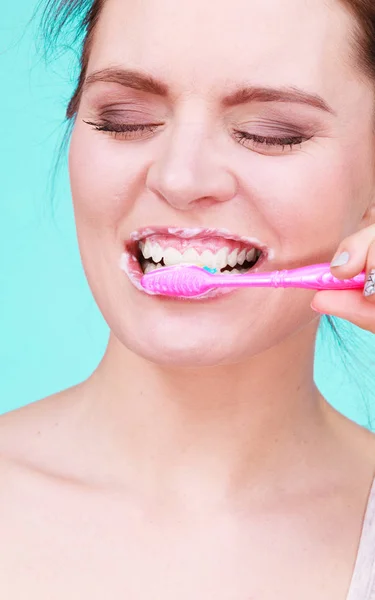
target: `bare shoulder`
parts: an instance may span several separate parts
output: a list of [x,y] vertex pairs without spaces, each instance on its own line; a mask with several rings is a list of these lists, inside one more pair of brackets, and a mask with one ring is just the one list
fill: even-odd
[[66,448],[66,441],[79,412],[80,385],[67,389],[0,416],[0,456],[3,464],[17,464],[37,470],[49,470],[54,464],[58,464],[59,460]]

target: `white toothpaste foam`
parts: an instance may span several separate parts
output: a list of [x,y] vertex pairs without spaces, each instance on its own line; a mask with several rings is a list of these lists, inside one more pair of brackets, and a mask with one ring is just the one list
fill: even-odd
[[[269,260],[273,260],[275,255],[273,249],[269,248],[265,244],[255,237],[239,236],[235,236],[227,229],[221,229],[205,228],[201,227],[197,228],[186,228],[170,227],[165,230],[171,235],[174,235],[184,239],[191,239],[202,234],[206,236],[215,236],[219,235],[225,239],[236,240],[241,241],[251,246],[256,246],[265,252]],[[138,241],[144,238],[160,233],[160,229],[146,228],[131,233],[130,237],[132,241]]]
[[130,272],[130,259],[136,263],[138,262],[136,258],[128,253],[122,253],[120,258],[119,265],[120,269],[125,272],[131,282],[137,289],[141,291],[145,291],[141,284],[139,279],[135,275]]

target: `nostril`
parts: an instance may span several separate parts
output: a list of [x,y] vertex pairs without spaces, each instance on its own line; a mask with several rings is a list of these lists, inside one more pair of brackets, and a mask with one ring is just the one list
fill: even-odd
[[149,169],[145,186],[158,197],[177,209],[186,210],[194,206],[198,206],[202,208],[208,208],[219,202],[224,202],[234,198],[238,189],[238,184],[234,175],[221,166],[207,159],[200,150],[199,156],[193,158],[184,156],[180,159],[175,155],[164,164],[154,163]]

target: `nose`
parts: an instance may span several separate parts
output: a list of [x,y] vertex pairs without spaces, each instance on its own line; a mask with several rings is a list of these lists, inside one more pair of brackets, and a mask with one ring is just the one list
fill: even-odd
[[185,126],[170,134],[169,138],[164,141],[164,145],[157,159],[150,166],[147,176],[147,187],[154,193],[176,209],[187,210],[197,206],[208,206],[215,203],[228,201],[236,195],[237,186],[235,177],[222,163],[213,144],[213,140],[200,132],[196,128]]

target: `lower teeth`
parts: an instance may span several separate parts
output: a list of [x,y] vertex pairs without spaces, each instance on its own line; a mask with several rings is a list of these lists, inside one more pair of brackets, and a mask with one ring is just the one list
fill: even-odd
[[[249,264],[249,262],[247,267],[238,265],[238,268],[233,268],[227,267],[219,271],[218,273],[227,274],[242,274],[247,272],[257,263],[253,262],[255,263]],[[142,263],[142,269],[145,274],[149,273],[157,269],[163,268],[166,266],[161,263],[156,264],[150,260],[144,260]]]
[[144,273],[148,273],[160,268],[163,268],[163,265],[160,263],[156,264],[152,262],[147,262],[143,264],[142,267]]

